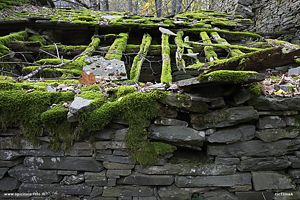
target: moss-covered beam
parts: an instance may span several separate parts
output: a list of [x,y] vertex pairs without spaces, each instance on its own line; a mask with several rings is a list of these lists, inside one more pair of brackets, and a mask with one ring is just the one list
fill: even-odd
[[10,49],[5,46],[6,45],[10,42],[14,40],[22,40],[22,41],[26,39],[27,37],[27,31],[19,31],[21,32],[14,33],[4,36],[0,37],[0,57],[8,53],[9,53]]
[[[218,43],[224,45],[230,45],[226,40],[226,39],[221,38],[217,32],[212,32],[210,33],[214,40]],[[244,54],[243,52],[238,49],[235,49],[228,47],[229,48],[225,48],[228,53],[230,53],[230,54],[232,57],[237,56]]]
[[[211,62],[218,59],[216,54],[213,48],[213,46],[206,46],[205,45],[204,50],[206,56],[206,60],[209,62]],[[209,36],[208,36],[206,32],[200,32],[200,35],[202,39],[204,44],[212,44],[212,43]]]
[[179,71],[182,69],[184,72],[185,70],[185,62],[183,58],[182,57],[184,53],[183,38],[182,40],[183,35],[183,31],[179,31],[178,30],[177,35],[175,38],[175,42],[177,46],[177,50],[175,54],[176,64]]
[[224,30],[211,29],[203,28],[193,28],[189,29],[186,29],[185,31],[193,33],[194,32],[198,33],[199,32],[215,32],[222,33],[228,35],[240,36],[256,38],[261,38],[261,36],[255,33],[249,32],[230,31]]
[[266,40],[271,46],[276,47],[281,47],[282,49],[283,54],[290,53],[292,52],[300,49],[300,46],[295,44],[292,44],[288,42],[279,40],[270,39],[266,39]]
[[169,35],[167,34],[162,34],[162,58],[163,62],[162,65],[161,82],[163,83],[167,83],[172,82],[172,74],[170,54],[169,39]]
[[[187,50],[190,57],[194,58],[195,62],[195,64],[202,65],[204,65],[204,63],[201,63],[197,57],[197,53],[195,54],[192,49],[188,48]],[[187,36],[184,38],[184,42],[187,43],[189,42],[189,37]],[[187,68],[189,67],[191,66],[187,66]]]
[[127,42],[129,36],[128,33],[120,33],[119,35],[120,37],[116,39],[115,40],[113,44],[111,46],[108,52],[105,57],[105,59],[116,59],[121,60],[122,56],[122,53],[126,50]]
[[151,43],[152,37],[148,34],[144,34],[142,41],[142,43],[140,46],[140,50],[138,54],[135,57],[133,61],[133,62],[130,73],[130,79],[133,81],[138,81],[140,76],[141,67],[145,59],[145,57],[147,54]]

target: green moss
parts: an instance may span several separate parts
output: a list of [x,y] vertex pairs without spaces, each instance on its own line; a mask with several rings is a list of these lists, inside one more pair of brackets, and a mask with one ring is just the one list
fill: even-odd
[[230,31],[224,30],[211,29],[205,28],[193,28],[189,29],[186,29],[187,32],[204,32],[202,31],[209,32],[215,32],[234,35],[239,35],[249,37],[257,38],[261,38],[261,36],[255,33],[247,32]]
[[86,16],[82,15],[83,16],[78,16],[78,18],[79,20],[92,21],[94,20],[94,18],[90,16]]
[[224,70],[220,70],[218,71],[214,71],[210,73],[203,75],[204,74],[200,74],[197,80],[200,82],[215,81],[225,82],[239,84],[243,84],[247,82],[248,80],[248,74],[257,74],[257,72],[253,71],[240,71]]
[[46,40],[39,35],[33,35],[27,39],[29,40],[27,41],[36,41],[40,42],[41,46],[45,45],[46,44]]
[[206,124],[216,124],[226,120],[230,115],[226,110],[227,109],[220,109],[222,110],[218,110],[211,113],[205,114],[198,114],[196,118],[192,119],[191,118],[191,123],[195,124],[199,126],[204,126]]
[[[81,97],[81,98],[90,100],[98,98],[103,98],[104,94],[102,93],[95,92],[91,91],[88,91],[84,92],[80,94],[76,95],[79,97]],[[99,88],[99,87],[97,84],[98,88]]]
[[169,39],[169,35],[165,34],[162,34],[162,56],[163,62],[162,66],[161,81],[163,83],[167,83],[172,82],[172,74],[170,54]]
[[126,50],[127,42],[128,37],[129,37],[127,33],[121,33],[119,34],[120,38],[115,39],[114,43],[113,43],[105,57],[105,59],[116,59],[121,60],[122,56],[122,53]]
[[247,90],[256,96],[260,96],[261,92],[262,89],[260,85],[251,85]]
[[50,52],[56,53],[56,48],[60,51],[65,52],[74,51],[72,50],[77,50],[81,52],[83,52],[87,47],[87,45],[80,45],[72,46],[58,45],[54,46],[56,45],[44,45],[46,46],[42,46],[41,49],[45,51]]
[[96,84],[94,85],[81,87],[80,90],[83,91],[92,91],[90,90],[100,91],[99,85]]
[[73,100],[74,96],[73,92],[58,93],[54,92],[47,92],[35,91],[28,93],[20,90],[6,91],[0,90],[0,113],[2,125],[3,129],[13,124],[19,124],[23,128],[27,139],[35,144],[37,144],[39,136],[41,132],[41,124],[40,117],[41,113],[45,111],[50,105]]

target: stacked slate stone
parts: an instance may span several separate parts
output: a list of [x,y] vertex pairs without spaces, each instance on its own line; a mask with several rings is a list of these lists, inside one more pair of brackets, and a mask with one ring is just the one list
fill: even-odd
[[112,119],[109,125],[95,133],[95,142],[75,142],[73,146],[64,152],[53,152],[47,148],[49,140],[42,134],[40,138],[43,142],[37,146],[32,145],[23,138],[21,128],[10,128],[0,133],[0,184],[1,198],[9,197],[14,199],[18,195],[32,196],[36,199],[67,197],[74,199],[101,199],[110,200],[125,199],[136,200],[175,199],[180,200],[202,198],[211,200],[216,199],[240,200],[255,199],[272,199],[281,195],[292,195],[289,199],[299,199],[300,193],[296,186],[299,182],[300,164],[299,116],[298,114],[300,102],[300,98],[278,98],[254,97],[242,90],[232,90],[240,85],[232,84],[222,84],[204,85],[200,84],[193,87],[189,85],[181,86],[191,93],[184,93],[187,97],[183,104],[176,95],[170,94],[163,102],[165,113],[145,125],[150,140],[168,143],[176,146],[177,150],[158,159],[157,163],[153,165],[142,165],[134,162],[126,148],[125,135],[128,129],[128,122],[118,119]]

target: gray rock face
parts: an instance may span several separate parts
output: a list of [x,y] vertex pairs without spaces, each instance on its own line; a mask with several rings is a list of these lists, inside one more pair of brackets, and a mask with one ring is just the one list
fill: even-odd
[[18,151],[10,150],[0,150],[0,160],[12,160],[19,157],[20,155]]
[[286,124],[284,120],[278,116],[261,116],[258,121],[256,125],[258,129],[268,129],[281,128],[286,126]]
[[69,112],[72,114],[76,114],[82,109],[89,106],[89,105],[92,100],[82,99],[84,98],[79,97],[75,97],[73,102],[71,104],[69,108]]
[[264,130],[256,131],[256,137],[257,137],[266,142],[271,142],[276,141],[280,139],[287,138],[296,138],[300,133],[299,134],[299,129],[295,129],[291,131],[288,131],[284,129],[266,129]]
[[288,168],[291,164],[287,157],[268,157],[264,158],[251,158],[243,160],[241,162],[237,167],[239,171],[254,171],[273,170],[279,170]]
[[208,142],[213,143],[228,143],[226,144],[237,142],[245,141],[253,139],[255,136],[255,126],[253,125],[242,125],[234,127],[220,129],[207,137]]
[[131,175],[117,180],[117,184],[121,184],[121,185],[125,184],[136,185],[145,185],[143,186],[152,185],[170,185],[172,184],[174,180],[174,176],[170,175],[151,175],[135,174],[131,174]]
[[253,186],[255,191],[268,190],[276,190],[293,189],[296,187],[295,186],[292,180],[289,176],[281,174],[274,172],[252,172],[252,178]]
[[207,154],[222,157],[230,157],[255,156],[265,157],[272,156],[281,156],[298,149],[300,145],[298,140],[280,140],[275,142],[267,143],[257,140],[253,140],[251,141],[241,142],[232,144],[224,145],[216,145],[208,144],[207,147]]
[[51,169],[66,170],[87,171],[94,171],[98,172],[103,170],[103,167],[101,163],[97,161],[92,158],[86,157],[26,157],[24,160],[24,165],[31,167],[34,167],[40,169]]
[[180,95],[175,95],[171,94],[173,95],[168,95],[166,99],[165,98],[163,102],[161,102],[169,106],[180,109],[181,110],[192,112],[200,113],[204,113],[208,110],[208,106],[206,103],[199,99],[191,99],[191,97],[187,95],[179,96]]
[[185,121],[175,119],[165,118],[157,118],[156,120],[155,118],[154,124],[157,125],[172,126],[183,126],[187,127],[188,125],[189,124]]
[[16,179],[11,177],[5,177],[1,179],[0,180],[0,191],[12,191],[18,189],[18,187],[19,187],[21,183]]
[[[194,176],[196,175],[209,176],[228,175],[236,173],[236,167],[235,165],[231,166],[208,164],[200,165],[200,166],[193,164],[186,164],[188,163],[182,164],[175,164],[167,163],[163,166],[152,166],[146,167],[141,170],[143,174],[156,175],[187,175]],[[141,171],[140,170],[137,166],[137,171]]]
[[31,183],[52,183],[59,182],[61,179],[61,177],[57,175],[57,170],[44,170],[34,169],[27,167],[23,165],[18,165],[8,171],[9,175],[16,178],[18,180],[22,182]]
[[123,196],[127,197],[132,196],[137,196],[142,197],[153,196],[153,190],[151,187],[147,186],[118,186],[114,187],[104,187],[102,196],[105,197],[118,197]]
[[205,132],[203,131],[197,131],[191,128],[186,127],[182,126],[157,126],[152,124],[149,128],[148,131],[148,137],[152,139],[157,140],[165,141],[177,144],[187,144],[201,146],[205,138]]
[[249,173],[240,173],[231,175],[223,176],[178,176],[175,178],[175,182],[176,186],[181,187],[209,187],[213,186],[218,187],[225,187],[242,186],[251,185],[251,174]]
[[246,102],[248,103],[248,105],[252,106],[257,110],[272,110],[276,111],[280,110],[284,111],[289,110],[300,110],[300,98],[296,97],[285,98],[279,97],[271,98],[259,97],[255,97]]
[[252,108],[254,107],[249,106],[245,106],[243,107],[235,107],[227,109],[218,110],[208,114],[190,114],[191,121],[191,125],[192,123],[194,129],[199,130],[208,129],[206,128],[222,127],[231,126],[235,125],[239,123],[247,122],[256,119],[258,119],[258,115],[257,111]]
[[19,188],[18,192],[23,193],[44,193],[47,195],[56,194],[75,195],[90,195],[91,191],[91,187],[87,186],[84,184],[70,185],[50,184],[36,184],[26,183],[22,183]]

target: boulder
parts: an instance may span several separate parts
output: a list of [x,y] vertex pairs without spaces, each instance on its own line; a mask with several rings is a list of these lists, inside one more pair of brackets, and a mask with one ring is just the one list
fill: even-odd
[[82,109],[89,106],[91,101],[93,100],[82,99],[84,98],[79,97],[75,97],[69,108],[69,112],[72,114],[76,114]]
[[282,174],[280,174],[276,172],[271,172],[265,171],[267,172],[251,172],[252,174],[252,178],[253,186],[255,191],[268,190],[278,190],[295,189],[295,185],[293,182],[293,181],[290,176]]
[[203,131],[197,131],[191,128],[183,126],[161,126],[153,125],[152,123],[148,129],[148,137],[151,139],[168,142],[176,144],[186,144],[191,145],[202,146],[203,142],[205,138],[205,132]]
[[175,179],[175,185],[178,187],[224,187],[243,186],[250,185],[251,187],[251,174],[249,173],[237,173],[237,174],[221,176],[177,176]]
[[260,110],[265,111],[263,110],[270,111],[268,110],[275,111],[290,111],[288,110],[295,111],[293,110],[299,111],[300,109],[300,98],[298,97],[291,97],[287,98],[279,97],[268,98],[261,96],[259,97],[255,97],[247,101],[247,102],[249,106],[253,106],[256,110]]
[[273,170],[282,170],[288,168],[291,164],[291,163],[286,156],[281,156],[283,157],[275,157],[255,158],[250,158],[242,160],[238,166],[237,167],[239,171],[254,171]]
[[230,157],[230,158],[234,157],[251,156],[262,157],[277,156],[281,156],[292,152],[295,150],[299,149],[300,145],[299,140],[281,140],[273,142],[267,143],[264,142],[259,140],[251,140],[253,141],[249,141],[236,143],[225,145],[220,145],[208,144],[207,147],[207,152],[209,155],[223,157]]
[[57,170],[41,170],[27,167],[23,165],[17,165],[9,170],[8,172],[10,176],[14,177],[18,180],[22,182],[31,183],[53,183],[58,182],[61,180],[61,176],[58,176],[57,174]]
[[40,169],[51,169],[64,170],[85,171],[92,171],[99,172],[103,170],[104,169],[101,163],[89,157],[26,157],[24,160],[24,165]]
[[255,135],[259,138],[265,142],[272,142],[276,141],[280,139],[287,138],[295,138],[300,134],[299,129],[293,129],[290,131],[288,131],[284,129],[263,129],[265,130],[256,131]]
[[237,142],[245,141],[253,139],[255,136],[255,126],[253,125],[240,125],[238,126],[220,129],[213,133],[207,137],[207,141],[211,143],[228,143],[226,144]]
[[256,110],[254,110],[252,106],[245,106],[243,107],[236,107],[225,109],[215,111],[211,113],[205,114],[190,114],[191,124],[192,124],[194,129],[199,130],[207,129],[208,128],[221,127],[232,126],[240,123],[247,122],[249,121],[258,119],[258,114]]

